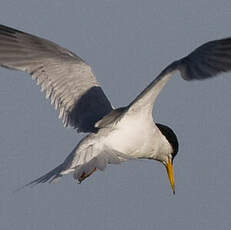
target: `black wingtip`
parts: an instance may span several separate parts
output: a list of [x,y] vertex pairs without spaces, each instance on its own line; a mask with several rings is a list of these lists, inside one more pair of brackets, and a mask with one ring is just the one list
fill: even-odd
[[6,26],[2,24],[0,24],[0,31],[3,31],[7,33],[15,34],[16,32],[19,33],[25,33],[21,31],[10,27]]
[[186,80],[203,80],[209,78],[214,77],[222,73],[231,71],[231,37],[222,39],[211,41],[204,44],[199,47],[192,52],[187,56],[181,59],[181,64],[180,62],[179,69],[183,78]]

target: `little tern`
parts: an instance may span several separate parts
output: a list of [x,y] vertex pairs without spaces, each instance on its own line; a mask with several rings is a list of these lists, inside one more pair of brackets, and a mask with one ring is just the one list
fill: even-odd
[[171,128],[153,121],[152,112],[157,97],[162,89],[171,77],[178,71],[184,80],[203,80],[231,70],[231,38],[227,38],[208,42],[196,49],[188,55],[171,63],[127,106],[119,108],[113,107],[97,81],[89,65],[74,53],[50,41],[0,24],[0,66],[29,73],[45,93],[55,108],[59,110],[59,117],[63,120],[64,126],[71,126],[79,132],[85,132],[90,134],[83,138],[61,164],[46,174],[34,180],[26,185],[33,185],[46,182],[53,182],[66,174],[73,173],[74,179],[81,182],[98,170],[104,170],[108,164],[117,164],[132,159],[146,159],[157,160],[165,166],[173,192],[175,192],[175,185],[173,160],[178,151],[178,142],[177,137]]

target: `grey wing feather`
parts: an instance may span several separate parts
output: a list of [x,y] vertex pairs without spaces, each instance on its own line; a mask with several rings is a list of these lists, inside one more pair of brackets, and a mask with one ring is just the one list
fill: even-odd
[[63,121],[65,126],[69,125],[83,132],[92,132],[94,129],[94,124],[113,109],[112,107],[96,79],[89,65],[88,65],[79,57],[67,49],[63,48],[52,42],[2,25],[0,25],[0,66],[12,69],[24,71],[32,75],[32,78],[36,80],[37,84],[41,86],[41,90],[46,92],[46,98],[50,98],[51,102],[60,112],[59,116]]
[[115,125],[122,119],[124,113],[125,115],[127,108],[128,107],[120,107],[122,108],[118,108],[113,110],[108,114],[105,116],[95,124],[95,127],[99,128],[110,127],[108,126],[113,127]]
[[176,71],[180,72],[183,79],[188,80],[202,80],[213,77],[223,72],[231,71],[231,38],[224,39],[218,40],[208,42],[196,49],[187,56],[179,60],[174,62],[168,66],[153,80],[149,86],[145,88],[143,92],[136,97],[134,101],[131,102],[128,108],[128,112],[133,111],[147,112],[151,113],[156,99],[162,89],[171,77]]
[[181,59],[178,66],[182,76],[186,80],[201,80],[216,76],[218,74],[223,72],[227,72],[231,70],[231,38],[224,39],[218,40],[208,42],[196,49],[186,57]]

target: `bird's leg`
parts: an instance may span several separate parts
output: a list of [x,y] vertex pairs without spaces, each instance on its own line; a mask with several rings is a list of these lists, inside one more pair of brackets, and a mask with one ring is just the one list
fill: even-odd
[[88,177],[92,175],[96,170],[96,168],[94,168],[94,169],[90,171],[90,172],[86,174],[84,171],[79,179],[79,183],[80,183]]

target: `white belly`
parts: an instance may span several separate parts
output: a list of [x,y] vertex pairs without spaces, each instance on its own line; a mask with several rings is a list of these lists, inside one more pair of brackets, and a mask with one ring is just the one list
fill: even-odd
[[160,142],[160,134],[158,129],[154,125],[153,121],[149,122],[146,120],[136,118],[132,119],[125,119],[107,136],[105,140],[105,144],[118,151],[125,154],[135,157],[150,157],[151,154],[155,154],[159,147],[158,143]]

